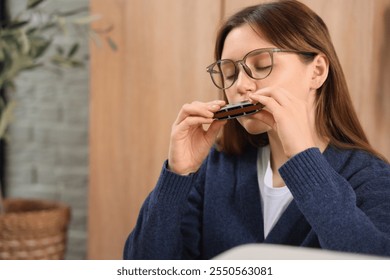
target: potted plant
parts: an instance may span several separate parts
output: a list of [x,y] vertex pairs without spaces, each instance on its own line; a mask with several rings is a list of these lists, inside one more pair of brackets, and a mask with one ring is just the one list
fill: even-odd
[[[63,12],[56,11],[48,12],[41,5],[47,0],[27,0],[25,9],[14,18],[0,22],[0,139],[4,144],[7,128],[11,121],[14,102],[7,100],[5,92],[15,91],[15,79],[22,71],[31,71],[49,65],[58,69],[68,69],[82,66],[85,62],[77,57],[79,44],[76,40],[68,49],[54,43],[56,36],[61,35],[70,28],[81,30],[89,37],[98,37],[102,32],[107,33],[109,29],[98,32],[89,28],[89,24],[97,18],[87,14],[86,8]],[[53,201],[22,199],[3,199],[0,191],[0,259],[60,259],[64,258],[66,243],[67,229],[70,218],[70,207],[62,203]],[[107,37],[110,46],[115,49],[115,45],[111,39]]]

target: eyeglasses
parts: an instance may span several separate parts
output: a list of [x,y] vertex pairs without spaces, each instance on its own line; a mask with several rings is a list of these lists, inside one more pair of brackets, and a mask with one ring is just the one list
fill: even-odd
[[228,59],[219,60],[210,65],[206,69],[210,75],[214,85],[220,89],[227,89],[231,87],[238,78],[239,70],[239,65],[241,65],[247,75],[253,79],[258,80],[264,79],[269,76],[272,71],[273,65],[273,53],[278,52],[291,52],[311,56],[317,55],[315,53],[298,51],[294,50],[274,48],[263,48],[254,50],[245,55],[242,60],[235,61]]

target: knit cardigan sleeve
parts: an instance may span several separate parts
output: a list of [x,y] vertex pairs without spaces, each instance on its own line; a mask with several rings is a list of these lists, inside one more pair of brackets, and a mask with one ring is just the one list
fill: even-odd
[[156,186],[144,202],[142,207],[135,227],[129,236],[125,244],[123,255],[123,259],[178,259],[182,258],[183,250],[183,244],[180,226],[183,212],[188,200],[188,194],[196,183],[199,174],[197,173],[186,176],[182,176],[172,173],[166,168],[167,164],[165,163]]
[[367,158],[358,158],[347,162],[347,168],[351,169],[349,178],[345,178],[335,171],[318,149],[311,148],[293,157],[278,170],[292,194],[298,206],[318,236],[321,247],[325,249],[368,254],[390,256],[390,182],[389,165],[383,162],[373,169],[369,163],[364,163]]

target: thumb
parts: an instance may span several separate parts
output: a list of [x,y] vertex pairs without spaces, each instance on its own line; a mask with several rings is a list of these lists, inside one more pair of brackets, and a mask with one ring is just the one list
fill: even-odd
[[214,141],[216,138],[218,134],[222,128],[227,122],[226,120],[222,121],[220,121],[216,120],[210,125],[206,133],[207,134],[207,138],[211,141]]
[[258,119],[265,123],[267,125],[273,128],[275,124],[275,120],[272,114],[269,112],[265,110],[260,111],[262,112],[257,113],[259,117]]

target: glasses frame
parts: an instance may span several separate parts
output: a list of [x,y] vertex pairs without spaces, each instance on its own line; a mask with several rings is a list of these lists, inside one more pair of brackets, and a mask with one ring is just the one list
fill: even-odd
[[[267,78],[271,73],[273,69],[274,62],[273,57],[273,53],[278,52],[294,53],[301,54],[307,56],[314,56],[318,54],[311,52],[299,51],[290,49],[272,48],[260,48],[251,51],[246,54],[241,60],[234,61],[230,59],[221,59],[217,61],[206,67],[206,71],[209,73],[213,83],[216,87],[220,89],[225,90],[231,87],[235,83],[238,78],[239,72],[239,65],[241,65],[247,75],[251,78],[255,80],[261,80]],[[250,69],[246,64],[246,58],[255,52],[262,53],[266,53],[268,52],[271,58],[271,68],[268,74],[264,77],[260,78],[256,78],[252,76]],[[234,78],[231,84],[227,87],[219,87],[213,77],[213,68],[218,64],[225,61],[230,62],[234,64],[235,68]]]

